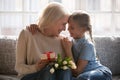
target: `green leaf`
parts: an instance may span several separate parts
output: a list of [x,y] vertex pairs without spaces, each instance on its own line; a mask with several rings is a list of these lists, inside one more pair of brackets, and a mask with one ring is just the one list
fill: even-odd
[[63,59],[67,61],[67,62],[73,59],[69,58],[71,57],[66,57]]
[[58,54],[57,57],[57,62],[60,66],[62,62],[62,58],[60,54]]

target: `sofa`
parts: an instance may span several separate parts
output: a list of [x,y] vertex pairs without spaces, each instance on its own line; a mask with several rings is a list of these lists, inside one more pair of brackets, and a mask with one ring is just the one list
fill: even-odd
[[[112,37],[94,37],[95,43],[96,48],[98,57],[103,65],[104,65],[110,68],[113,74],[113,80],[120,80],[120,36],[116,36]],[[14,68],[15,66],[15,62],[16,46],[17,38],[15,37],[0,37],[0,80],[21,80],[17,77],[17,73]]]

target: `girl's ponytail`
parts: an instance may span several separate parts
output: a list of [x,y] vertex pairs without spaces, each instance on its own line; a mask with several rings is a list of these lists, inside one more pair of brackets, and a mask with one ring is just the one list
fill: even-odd
[[94,43],[94,40],[92,34],[92,26],[90,25],[89,24],[88,29],[90,38],[93,43]]

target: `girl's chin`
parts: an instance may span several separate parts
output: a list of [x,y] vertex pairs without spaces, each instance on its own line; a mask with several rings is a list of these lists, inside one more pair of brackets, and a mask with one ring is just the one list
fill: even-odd
[[77,38],[73,35],[69,35],[73,38],[75,39]]
[[72,35],[69,35],[73,38],[76,38]]
[[72,34],[69,35],[72,37],[74,37],[74,35]]

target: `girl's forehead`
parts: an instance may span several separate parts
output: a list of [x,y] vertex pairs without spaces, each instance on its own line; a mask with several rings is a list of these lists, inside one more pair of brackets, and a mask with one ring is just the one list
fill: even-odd
[[74,22],[76,21],[72,18],[74,17],[69,17],[68,22],[68,23],[71,22],[69,23]]
[[70,24],[77,24],[75,20],[71,19],[67,22]]
[[71,21],[67,24],[70,26],[78,28],[81,26],[75,21]]

